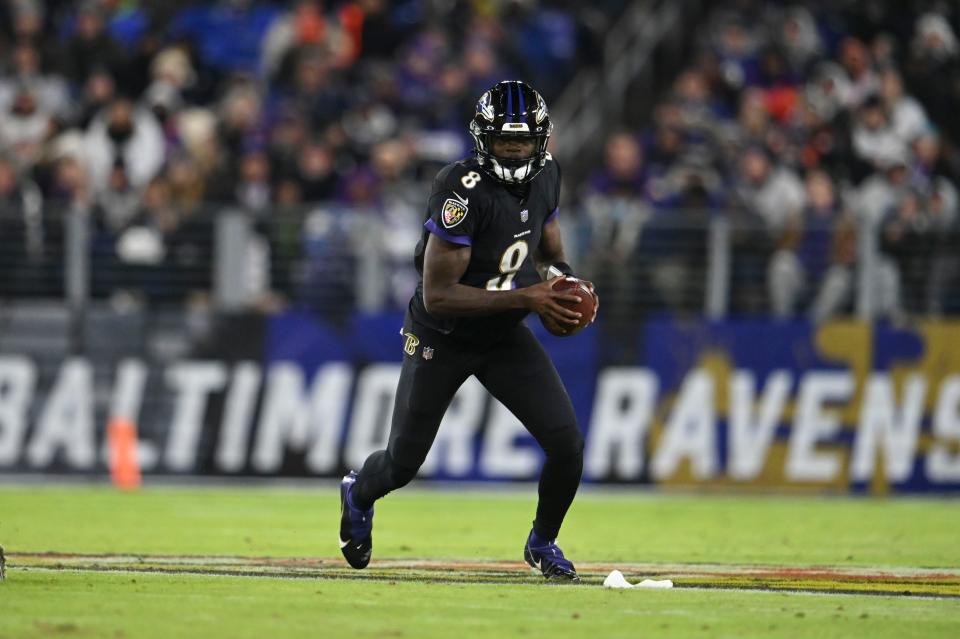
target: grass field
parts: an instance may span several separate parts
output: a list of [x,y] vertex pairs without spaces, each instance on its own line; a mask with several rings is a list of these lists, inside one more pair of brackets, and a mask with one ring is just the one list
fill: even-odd
[[[960,510],[951,500],[676,495],[582,492],[571,511],[559,542],[584,576],[583,586],[547,585],[522,564],[521,551],[533,509],[535,489],[474,492],[407,489],[377,504],[373,562],[365,572],[346,569],[335,543],[339,498],[331,485],[311,489],[150,488],[129,495],[106,488],[0,487],[0,543],[7,551],[7,580],[0,583],[0,637],[264,637],[515,637],[956,637],[960,635]],[[676,589],[613,591],[599,587],[611,568],[619,568],[633,582],[645,577],[673,578]]]

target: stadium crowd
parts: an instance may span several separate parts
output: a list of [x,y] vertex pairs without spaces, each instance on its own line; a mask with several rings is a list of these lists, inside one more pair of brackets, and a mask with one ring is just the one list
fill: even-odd
[[[648,265],[636,282],[665,309],[700,311],[703,307],[704,218],[727,214],[734,224],[731,311],[766,312],[782,318],[804,313],[819,321],[852,308],[858,284],[870,287],[876,314],[897,320],[913,314],[960,311],[957,250],[960,121],[954,114],[960,102],[960,47],[956,36],[960,12],[955,4],[938,2],[765,2],[741,1],[712,2],[700,45],[657,106],[649,126],[613,134],[606,143],[605,161],[584,189],[586,250],[599,281],[611,284],[635,262]],[[876,241],[879,255],[867,279],[859,280],[855,266],[864,237]]]
[[[147,2],[136,0],[10,0],[0,5],[0,269],[0,295],[51,295],[62,291],[63,214],[89,210],[93,225],[94,295],[137,286],[156,297],[185,278],[208,286],[212,210],[235,206],[257,224],[263,270],[260,285],[323,306],[327,297],[354,299],[355,254],[368,248],[386,254],[398,305],[404,304],[413,278],[409,255],[419,233],[425,192],[436,169],[470,150],[466,124],[478,94],[504,76],[526,78],[552,102],[577,70],[600,62],[602,39],[627,0],[566,1],[500,0],[434,2],[427,0],[228,0]],[[642,282],[633,299],[656,308],[697,312],[703,308],[707,220],[726,215],[734,222],[731,278],[732,312],[806,313],[818,320],[850,310],[859,286],[869,285],[879,313],[896,319],[912,313],[959,312],[957,250],[949,242],[957,230],[960,122],[950,113],[960,101],[959,10],[947,2],[710,1],[699,47],[675,69],[675,79],[645,126],[611,134],[598,169],[582,184],[568,184],[566,202],[577,257],[601,287]],[[856,275],[866,236],[876,239],[880,257],[865,280]],[[642,264],[642,278],[634,278],[628,264]]]
[[[526,0],[462,2],[359,0],[228,0],[147,2],[135,0],[11,0],[0,3],[0,204],[0,254],[6,273],[0,294],[49,295],[59,278],[30,277],[45,263],[55,272],[63,254],[60,214],[78,204],[91,210],[94,223],[94,289],[98,292],[143,279],[152,266],[174,273],[204,260],[210,234],[203,208],[234,205],[261,221],[304,201],[356,212],[332,217],[336,224],[386,226],[392,239],[384,248],[402,255],[406,265],[417,232],[425,190],[439,166],[465,155],[472,145],[465,127],[478,94],[503,77],[526,77],[553,99],[576,68],[596,60],[601,35],[625,1],[535,3]],[[303,243],[313,270],[334,281],[344,249],[335,228]],[[268,224],[272,248],[282,256],[302,249],[284,225]],[[308,228],[329,227],[322,218]],[[118,268],[121,263],[142,269]]]

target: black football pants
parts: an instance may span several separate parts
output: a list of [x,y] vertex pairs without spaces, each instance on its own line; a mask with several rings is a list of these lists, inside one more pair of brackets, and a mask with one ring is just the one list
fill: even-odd
[[[552,362],[539,342],[524,324],[516,326],[494,345],[472,346],[417,324],[408,323],[406,331],[413,333],[419,341],[412,355],[405,353],[398,386],[387,449],[370,454],[363,465],[353,492],[354,505],[367,509],[378,499],[411,481],[424,461],[435,439],[441,420],[457,390],[470,375],[475,375],[482,384],[519,419],[547,454],[539,482],[539,499],[534,526],[537,535],[544,539],[555,539],[578,487],[582,472],[584,444],[569,397]],[[424,348],[432,348],[428,359],[423,356]]]

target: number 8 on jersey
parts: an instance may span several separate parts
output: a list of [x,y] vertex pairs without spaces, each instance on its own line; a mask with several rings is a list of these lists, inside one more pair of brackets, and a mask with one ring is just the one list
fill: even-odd
[[504,291],[513,289],[513,280],[527,256],[529,251],[528,245],[526,241],[520,240],[509,246],[502,255],[499,266],[501,274],[488,280],[486,287],[487,290],[500,290]]

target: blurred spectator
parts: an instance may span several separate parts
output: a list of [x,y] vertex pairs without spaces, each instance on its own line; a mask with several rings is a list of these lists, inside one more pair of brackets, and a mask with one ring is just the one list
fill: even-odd
[[802,213],[788,222],[788,228],[770,262],[767,281],[772,314],[780,319],[793,315],[798,304],[809,305],[811,318],[818,323],[838,313],[849,300],[854,278],[854,261],[856,253],[856,238],[852,219],[842,209],[829,175],[821,171],[813,171],[806,178],[806,203]]
[[[903,154],[883,161],[876,172],[862,182],[854,194],[855,210],[861,233],[876,234],[879,227],[882,236],[888,233],[882,229],[890,224],[891,214],[902,204],[909,205],[913,197],[910,186],[910,176],[907,164],[907,156]],[[873,271],[868,279],[868,284],[871,288],[875,315],[899,320],[903,318],[902,289],[895,245],[903,246],[898,233],[889,233],[890,241],[881,239],[881,248],[886,241],[885,256],[881,255],[873,265]],[[911,213],[905,209],[904,214]]]
[[714,101],[703,74],[697,70],[691,69],[683,72],[675,82],[673,88],[672,101],[676,108],[680,124],[689,134],[707,136],[712,134],[716,124],[717,117],[725,115],[721,106]]
[[367,156],[374,146],[390,139],[397,135],[399,123],[392,110],[387,106],[380,103],[369,101],[363,101],[344,114],[342,120],[342,126],[349,146],[361,155]]
[[779,41],[783,46],[789,64],[794,73],[804,76],[811,71],[811,65],[822,56],[823,47],[814,18],[808,9],[802,6],[794,6],[787,10],[781,24]]
[[235,159],[241,158],[248,150],[261,147],[264,143],[265,125],[263,118],[263,100],[257,88],[248,82],[239,81],[233,84],[227,91],[220,104],[218,136],[224,145],[224,149],[228,156]]
[[733,134],[738,148],[746,146],[757,146],[766,147],[771,133],[771,118],[766,102],[766,97],[763,91],[759,89],[749,89],[742,92],[741,97],[739,115]]
[[659,123],[653,130],[646,148],[647,163],[652,174],[663,174],[681,158],[684,151],[684,144],[683,133],[679,126],[663,123]]
[[870,174],[872,170],[904,156],[907,151],[907,142],[900,136],[890,120],[890,116],[879,96],[869,96],[860,107],[852,138],[854,155],[860,160],[862,168],[854,170],[854,176],[861,178]]
[[133,188],[142,188],[160,172],[165,158],[164,142],[162,132],[154,116],[147,109],[136,107],[128,100],[118,99],[113,102],[91,123],[86,136],[86,162],[90,172],[91,186],[98,191],[106,188],[112,171],[118,164],[122,164],[127,179]]
[[839,116],[844,112],[854,100],[852,96],[853,90],[850,80],[843,68],[833,61],[824,61],[817,64],[807,83],[805,90],[805,99],[809,106],[819,117],[828,122]]
[[180,155],[172,158],[168,163],[167,178],[170,190],[170,197],[172,204],[182,217],[190,217],[197,213],[205,202],[205,188],[204,177],[202,169],[197,163],[187,156]]
[[[441,67],[443,61],[447,54],[447,43],[445,34],[432,28],[414,35],[404,46],[401,54],[402,58],[396,70],[395,83],[398,88],[398,100],[408,113],[428,112],[434,100],[434,93],[436,89],[436,81],[435,70]],[[467,89],[472,94],[478,96],[474,89],[471,70],[465,69],[468,76]],[[472,64],[477,65],[477,55]],[[491,85],[485,85],[482,90],[486,90]]]
[[100,221],[105,228],[112,233],[118,233],[127,227],[137,214],[140,204],[140,192],[131,184],[125,167],[122,161],[118,161],[111,169],[107,182],[104,188],[98,192],[96,204],[99,211]]
[[960,235],[960,215],[957,189],[951,181],[939,176],[935,180],[929,193],[927,208],[935,234],[935,241],[930,272],[927,281],[927,302],[925,311],[930,313],[957,312],[960,299],[960,256],[956,249]]
[[143,93],[144,103],[152,109],[154,114],[160,122],[165,122],[167,118],[181,108],[184,102],[184,96],[196,82],[196,73],[187,52],[178,47],[169,47],[161,51],[154,57],[150,66],[152,81]]
[[263,77],[274,78],[281,74],[288,57],[295,56],[299,51],[308,50],[328,61],[334,67],[344,67],[351,64],[356,54],[353,41],[341,28],[337,20],[326,13],[323,0],[297,0],[290,11],[274,19],[263,40],[260,66]]
[[760,38],[758,33],[750,28],[750,24],[735,16],[726,15],[717,21],[713,37],[714,51],[718,59],[722,78],[725,85],[735,91],[756,84],[759,76],[757,53]]
[[117,90],[115,80],[107,69],[98,69],[91,73],[82,86],[82,91],[79,102],[75,108],[74,121],[76,125],[82,129],[87,129],[95,117],[117,98]]
[[30,169],[39,159],[43,144],[51,132],[51,115],[41,109],[35,95],[30,88],[23,86],[16,93],[5,114],[0,119],[0,154],[6,154],[16,159],[21,169]]
[[674,207],[662,206],[654,209],[653,214],[644,226],[633,259],[642,265],[641,276],[633,285],[640,290],[640,297],[650,299],[654,308],[677,313],[697,313],[703,310],[706,278],[705,269],[707,250],[707,229],[712,201],[704,180],[704,173],[691,167],[677,166],[671,173],[670,179],[677,182],[677,196]]
[[245,210],[260,216],[265,214],[272,201],[272,189],[269,163],[265,154],[259,151],[252,151],[242,156],[235,192],[234,200]]
[[271,219],[262,232],[269,239],[270,253],[270,277],[272,289],[277,295],[287,299],[293,298],[299,286],[299,280],[301,273],[299,266],[303,251],[303,225],[305,210],[300,189],[296,182],[290,179],[283,179],[276,186],[276,204],[271,215]]
[[280,115],[271,128],[268,137],[267,152],[271,168],[277,180],[291,178],[296,175],[296,166],[298,153],[308,135],[309,128],[304,120],[297,111],[285,110]]
[[830,119],[824,117],[809,100],[806,94],[801,99],[794,117],[785,129],[788,157],[800,170],[822,169],[828,172],[838,184],[844,184],[851,179],[852,154],[848,118],[839,115]]
[[758,147],[752,147],[744,152],[740,162],[740,177],[736,191],[736,196],[749,215],[755,216],[772,235],[778,235],[786,229],[789,221],[799,215],[805,203],[805,196],[803,186],[797,175],[789,167],[773,164],[766,151]]
[[392,306],[396,308],[405,308],[417,285],[418,276],[409,256],[409,247],[416,245],[420,238],[423,211],[422,190],[419,184],[411,180],[412,153],[409,146],[398,140],[390,140],[379,144],[372,150],[371,167],[378,182],[382,200],[382,234],[366,234],[371,239],[377,238],[379,252],[384,253],[387,260],[388,295]]
[[[49,50],[44,46],[49,43],[49,34],[44,33],[45,14],[43,0],[13,0],[7,3],[6,11],[10,14],[11,22],[10,29],[14,41],[20,44],[27,44],[45,51]],[[50,47],[51,52],[54,47]]]
[[956,79],[960,73],[960,47],[954,30],[942,15],[928,13],[919,17],[914,24],[914,34],[904,74],[908,79],[911,90],[925,107],[934,121],[947,128],[952,138],[960,138],[960,127],[955,116],[956,105],[960,99],[960,87],[947,79]]
[[27,90],[34,96],[39,110],[64,121],[70,114],[70,100],[69,89],[65,81],[58,75],[43,73],[39,51],[29,42],[21,42],[15,46],[12,53],[9,74],[0,76],[0,112],[7,112],[11,104],[22,90]]
[[177,229],[178,217],[171,200],[169,186],[164,178],[155,178],[146,188],[141,202],[137,202],[137,207],[129,223],[119,236],[116,246],[117,255],[121,261],[128,264],[151,265],[160,265],[167,255],[167,242]]
[[907,159],[905,154],[886,159],[878,165],[878,170],[860,184],[855,193],[856,207],[855,213],[866,228],[873,229],[886,214],[890,210],[900,201],[910,184],[910,177],[907,165]]
[[909,144],[929,129],[930,125],[922,105],[914,98],[905,94],[902,79],[900,73],[894,69],[888,68],[881,73],[880,84],[880,93],[884,109],[889,115],[894,133],[899,137],[902,142]]
[[95,69],[106,69],[115,77],[123,71],[124,57],[120,48],[105,29],[103,12],[96,0],[83,0],[77,15],[73,33],[67,41],[65,49],[65,67],[67,76],[74,85],[81,85]]
[[283,93],[281,99],[282,108],[288,113],[296,112],[304,115],[313,127],[321,128],[329,125],[338,119],[349,104],[348,96],[339,78],[335,74],[328,57],[311,50],[306,50],[295,56],[293,63],[293,71],[289,86]]
[[879,79],[873,68],[869,50],[862,41],[854,37],[848,37],[841,44],[839,60],[847,74],[850,82],[846,96],[846,107],[851,108],[858,108],[868,97],[877,93],[879,89]]
[[36,270],[44,255],[44,239],[43,200],[38,186],[27,178],[18,178],[15,166],[0,155],[0,253],[0,298],[14,295],[35,294],[38,282]]
[[791,69],[783,52],[777,46],[770,46],[762,50],[759,63],[760,69],[759,86],[763,88],[766,107],[772,117],[781,122],[787,121],[792,115],[799,99],[798,85],[800,84],[800,76]]
[[936,230],[929,215],[923,210],[924,204],[919,193],[908,189],[881,223],[881,248],[896,266],[893,297],[897,301],[896,312],[920,313],[926,310],[927,280],[929,276],[936,242]]
[[338,182],[338,176],[335,172],[332,155],[328,147],[317,141],[309,141],[303,145],[298,153],[295,178],[303,201],[312,202],[330,200],[336,194]]
[[303,254],[306,259],[298,296],[306,306],[324,320],[340,325],[350,321],[357,300],[355,283],[357,264],[357,257],[352,241],[355,235],[351,228],[351,217],[327,206],[309,210],[304,221],[303,234]]
[[610,137],[605,145],[604,165],[592,175],[585,198],[587,221],[589,225],[589,236],[588,255],[603,262],[623,263],[632,253],[642,227],[649,214],[644,203],[646,181],[641,146],[630,133],[619,133]]
[[920,188],[928,188],[932,181],[940,179],[945,180],[948,184],[957,177],[956,157],[952,163],[945,154],[940,137],[934,130],[928,129],[915,138],[912,145],[913,157],[911,181]]
[[629,266],[643,227],[651,214],[649,206],[645,202],[645,179],[642,150],[636,138],[627,132],[612,135],[606,142],[603,166],[592,174],[584,200],[586,230],[584,252],[584,269],[600,289],[618,291],[607,310],[613,317],[626,313],[633,300],[628,290],[634,278]]
[[732,196],[736,209],[733,217],[735,224],[734,231],[732,287],[733,307],[739,312],[762,312],[767,309],[765,283],[772,253],[782,243],[789,232],[789,224],[800,215],[805,204],[805,196],[802,182],[789,167],[773,164],[767,152],[759,147],[751,147],[743,153],[739,163],[739,172]]
[[[205,180],[219,171],[225,172],[224,165],[226,160],[221,141],[218,137],[217,118],[211,110],[200,108],[185,109],[177,114],[175,127],[177,139],[186,155],[197,167]],[[211,190],[211,197],[215,191]]]
[[358,4],[363,13],[361,32],[361,46],[360,55],[361,59],[388,60],[396,50],[402,38],[402,34],[390,14],[390,3],[385,0],[360,0]]

